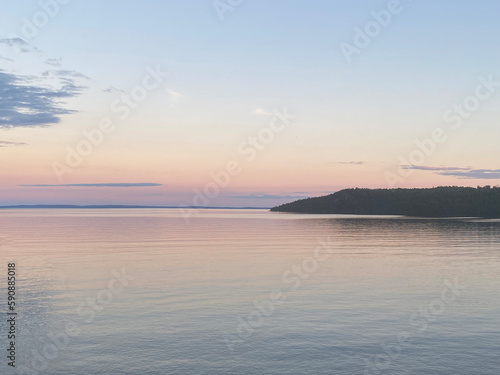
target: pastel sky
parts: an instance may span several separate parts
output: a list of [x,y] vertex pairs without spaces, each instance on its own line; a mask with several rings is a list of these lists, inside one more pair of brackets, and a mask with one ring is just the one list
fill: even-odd
[[413,0],[400,1],[242,0],[139,1],[123,0],[28,0],[4,2],[0,17],[0,205],[25,204],[108,204],[240,206],[269,207],[302,197],[322,195],[347,187],[428,187],[444,185],[499,185],[500,95],[500,3],[496,0]]

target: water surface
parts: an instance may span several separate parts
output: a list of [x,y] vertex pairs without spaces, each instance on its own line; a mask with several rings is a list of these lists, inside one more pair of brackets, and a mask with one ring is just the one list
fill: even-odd
[[[361,217],[342,215],[296,215],[254,210],[201,210],[186,222],[180,211],[172,209],[66,210],[0,210],[0,259],[5,275],[8,262],[16,262],[18,275],[18,365],[47,375],[130,374],[242,374],[298,375],[309,374],[498,374],[500,345],[500,222],[487,220],[415,219],[400,217]],[[1,360],[2,373],[15,373]],[[66,335],[67,326],[77,329],[72,336]],[[1,319],[0,327],[5,333],[6,319]],[[6,347],[6,335],[2,333],[1,344]],[[6,292],[0,298],[4,310]]]

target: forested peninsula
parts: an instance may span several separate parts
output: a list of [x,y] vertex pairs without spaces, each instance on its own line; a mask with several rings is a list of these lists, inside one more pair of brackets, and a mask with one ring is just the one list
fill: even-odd
[[405,189],[401,188],[393,189],[372,189],[356,188],[342,190],[326,196],[304,199],[274,207],[270,211],[279,212],[316,214],[347,214],[370,215],[402,215],[414,217],[467,217],[500,218],[500,187],[485,186],[476,188],[466,187],[445,187]]

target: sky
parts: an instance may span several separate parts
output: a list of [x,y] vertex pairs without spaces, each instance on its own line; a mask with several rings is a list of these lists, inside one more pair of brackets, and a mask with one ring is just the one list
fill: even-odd
[[251,0],[132,1],[128,0],[28,0],[21,2],[3,1],[0,14],[0,205],[35,204],[121,204],[189,206],[268,207],[310,196],[317,196],[352,187],[372,188],[499,185],[500,94],[499,1],[493,0],[464,1],[398,0],[385,1]]

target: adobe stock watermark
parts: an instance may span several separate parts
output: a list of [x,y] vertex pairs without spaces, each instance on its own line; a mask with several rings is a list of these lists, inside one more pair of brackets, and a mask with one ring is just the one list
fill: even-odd
[[378,11],[371,11],[371,20],[366,23],[363,27],[356,27],[354,30],[354,35],[352,43],[342,42],[339,46],[342,53],[347,63],[351,63],[354,55],[358,55],[372,43],[372,41],[380,35],[384,29],[390,25],[394,17],[402,12],[404,8],[400,0],[390,0],[387,4],[385,9]]
[[225,17],[225,14],[228,12],[232,13],[239,6],[243,3],[243,0],[214,0],[212,4],[216,13],[221,21],[224,21]]
[[[63,6],[67,5],[72,0],[38,0],[39,9],[30,17],[22,17],[22,25],[20,31],[20,35],[12,32],[8,33],[7,37],[10,39],[20,39],[27,41],[34,39],[40,32],[44,28],[59,14]],[[20,46],[15,43],[10,46],[18,52],[20,51]]]
[[364,375],[378,375],[389,369],[389,368],[401,355],[402,351],[410,346],[414,337],[426,331],[431,323],[444,313],[449,305],[456,301],[457,298],[461,296],[462,292],[466,287],[458,284],[458,279],[455,278],[453,282],[447,280],[443,281],[445,286],[441,292],[440,297],[432,300],[424,306],[420,307],[419,311],[413,313],[409,316],[408,321],[410,327],[408,330],[402,331],[394,338],[394,342],[390,344],[381,344],[382,353],[372,357],[371,359],[365,359],[365,368]]
[[411,151],[407,157],[399,156],[399,167],[396,172],[386,171],[384,176],[389,187],[393,187],[409,178],[415,171],[414,167],[420,167],[424,166],[428,158],[432,156],[436,151],[439,145],[444,144],[449,138],[451,132],[459,130],[462,127],[464,122],[480,109],[482,103],[492,98],[494,94],[500,86],[500,81],[495,81],[495,78],[491,74],[486,78],[482,76],[478,79],[479,83],[476,87],[473,94],[466,97],[459,103],[455,103],[450,109],[445,111],[442,117],[444,122],[451,124],[451,129],[446,129],[441,127],[437,127],[433,129],[429,137],[422,140],[415,140],[416,147]]
[[[85,158],[92,154],[95,148],[99,147],[103,143],[105,136],[114,132],[116,128],[116,120],[106,117],[100,120],[98,127],[88,130],[86,129],[82,131],[80,140],[73,146],[67,146],[65,158],[63,162],[59,161],[52,161],[52,170],[61,183],[64,175],[71,172],[82,164]],[[153,91],[158,89],[169,74],[161,70],[161,66],[157,65],[156,68],[146,67],[146,74],[139,85],[134,86],[128,93],[122,93],[119,98],[115,99],[110,106],[110,111],[117,116],[117,120],[125,120],[131,113],[135,109],[143,102],[144,102]]]
[[291,122],[297,116],[287,112],[287,108],[285,106],[282,111],[274,110],[273,115],[268,125],[260,129],[256,134],[248,136],[246,140],[242,141],[237,148],[238,156],[244,160],[233,159],[227,162],[224,168],[214,172],[209,173],[210,181],[206,183],[202,189],[194,188],[193,191],[192,205],[181,205],[192,207],[187,209],[183,207],[179,208],[186,223],[190,224],[190,218],[200,213],[199,207],[208,207],[211,201],[220,195],[223,190],[229,186],[233,178],[239,175],[243,172],[243,162],[250,163],[256,159],[260,153],[264,151],[275,139],[278,134],[282,132],[290,126]]
[[[80,335],[82,331],[82,323],[78,323],[69,319],[60,331],[53,334],[48,334],[40,349],[33,349],[31,353],[29,364],[17,366],[17,373],[28,375],[39,375],[46,374],[45,370],[48,368],[49,364],[62,354],[72,341]],[[113,270],[111,272],[114,278],[109,281],[106,288],[99,290],[96,294],[94,298],[87,298],[85,302],[81,302],[76,310],[77,315],[85,319],[83,322],[89,324],[93,322],[98,314],[103,311],[105,307],[111,304],[115,297],[123,291],[125,287],[129,287],[129,282],[135,278],[126,274],[126,269],[122,267],[121,271]]]
[[276,312],[278,307],[286,301],[288,295],[301,287],[304,280],[307,280],[319,269],[320,265],[330,257],[334,250],[334,243],[329,236],[326,240],[318,239],[318,245],[313,251],[311,255],[304,259],[299,265],[295,264],[288,270],[283,273],[281,279],[284,286],[282,288],[273,290],[267,299],[260,301],[254,301],[254,310],[244,317],[237,317],[237,325],[234,333],[224,333],[222,337],[229,351],[233,352],[237,344],[241,344],[256,332],[256,330],[264,324],[266,318],[270,317]]

